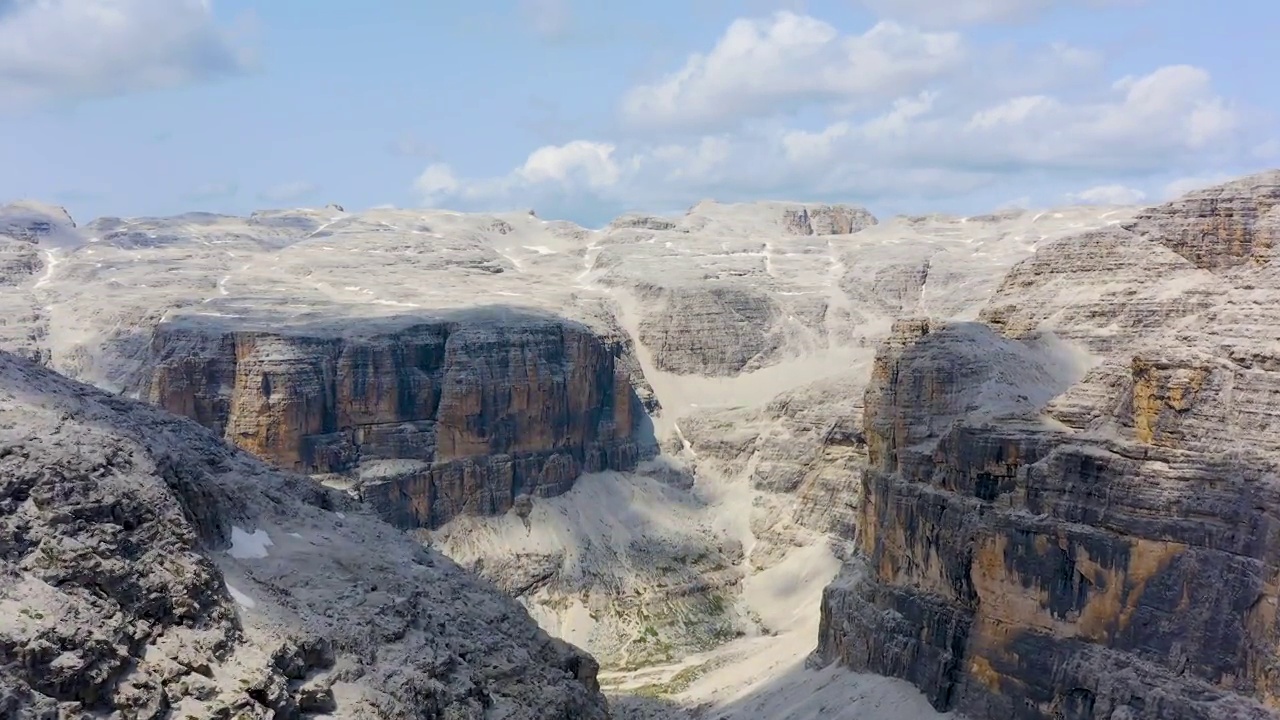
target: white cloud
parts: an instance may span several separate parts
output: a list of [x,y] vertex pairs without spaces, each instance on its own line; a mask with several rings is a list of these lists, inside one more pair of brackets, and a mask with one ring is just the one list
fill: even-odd
[[[885,23],[860,36],[842,35],[825,22],[781,12],[768,20],[736,21],[708,54],[693,56],[680,72],[626,94],[623,105],[637,121],[646,113],[650,124],[682,128],[684,133],[656,137],[642,133],[543,146],[502,176],[472,178],[447,165],[429,166],[417,183],[420,198],[470,209],[529,207],[680,207],[707,196],[727,200],[765,197],[897,202],[906,199],[925,207],[985,193],[981,211],[1017,196],[1023,204],[1073,202],[1139,203],[1176,173],[1194,174],[1197,167],[1232,167],[1259,147],[1247,114],[1219,95],[1205,69],[1176,64],[1117,79],[1105,77],[1103,58],[1095,51],[1059,43],[1032,50],[969,51],[954,34],[924,35]],[[969,60],[958,70],[935,67],[930,63],[953,52]]]
[[[1236,131],[1236,117],[1212,91],[1207,73],[1195,68],[1173,65],[1140,77],[1124,78],[1093,102],[1078,102],[1048,94],[1020,96],[977,108],[941,102],[939,90],[898,98],[879,114],[837,121],[817,130],[759,127],[699,137],[682,143],[620,144],[583,140],[540,148],[506,176],[473,180],[461,179],[445,166],[430,166],[419,179],[418,191],[436,202],[521,206],[550,197],[585,196],[630,204],[667,205],[701,197],[741,195],[882,197],[896,194],[924,197],[945,197],[970,192],[1012,178],[1058,174],[1069,187],[1080,176],[1156,175],[1214,152]],[[1117,184],[1079,192],[1073,202],[1140,202],[1138,191]]]
[[1095,8],[1118,5],[1135,5],[1143,0],[858,0],[862,6],[882,17],[903,21],[926,27],[950,27],[968,25],[1025,21],[1056,7]]
[[561,196],[610,194],[618,185],[625,175],[632,175],[639,158],[631,157],[629,168],[615,159],[616,147],[611,143],[577,140],[561,145],[547,145],[533,151],[522,164],[504,176],[466,182],[458,179],[449,164],[432,163],[415,179],[414,188],[421,201],[430,205],[451,201],[470,203],[518,202],[531,196]]
[[1067,201],[1072,203],[1096,205],[1131,205],[1139,203],[1145,199],[1146,195],[1143,191],[1120,184],[1098,185],[1075,193],[1069,193],[1066,197]]
[[922,151],[954,156],[953,162],[998,163],[1026,168],[1069,168],[1155,171],[1179,159],[1216,149],[1212,145],[1229,140],[1238,126],[1238,116],[1213,90],[1208,72],[1191,66],[1164,66],[1145,76],[1127,77],[1114,83],[1110,92],[1092,102],[1076,101],[1046,94],[1020,96],[974,111],[958,133],[946,118],[920,123],[914,138]]
[[622,171],[614,159],[615,145],[606,143],[578,140],[559,146],[546,146],[534,151],[515,175],[520,181],[531,184],[552,182],[564,185],[579,183],[594,189],[610,187],[617,183]]
[[227,31],[216,24],[208,0],[12,0],[0,4],[0,108],[10,110],[44,104],[184,85],[246,70],[251,59],[246,49],[237,46]]
[[451,197],[461,188],[449,165],[441,163],[434,163],[427,166],[415,181],[415,191],[429,204],[434,204],[437,199]]
[[312,195],[319,190],[318,186],[312,183],[304,181],[292,181],[279,184],[269,188],[258,194],[260,199],[272,202],[292,202]]
[[959,35],[952,33],[924,33],[892,23],[879,23],[862,35],[842,35],[834,26],[813,17],[782,11],[766,19],[742,19],[734,21],[710,52],[691,55],[682,68],[653,83],[634,88],[623,97],[621,111],[625,122],[638,127],[725,127],[747,116],[775,114],[809,102],[839,102],[853,108],[920,90],[926,83],[959,67],[967,53]]

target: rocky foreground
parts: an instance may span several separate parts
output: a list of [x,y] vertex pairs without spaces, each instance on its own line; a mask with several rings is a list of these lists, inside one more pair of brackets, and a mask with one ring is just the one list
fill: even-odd
[[591,657],[541,631],[519,605],[369,514],[355,502],[302,476],[275,471],[193,422],[75,382],[7,353],[0,353],[0,718],[487,718],[607,718]]

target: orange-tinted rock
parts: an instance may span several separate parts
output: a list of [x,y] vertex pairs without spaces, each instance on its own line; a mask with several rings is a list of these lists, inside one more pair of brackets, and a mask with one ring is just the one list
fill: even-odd
[[519,494],[549,496],[566,492],[582,472],[630,468],[653,447],[646,411],[632,384],[638,381],[627,340],[555,317],[510,314],[421,322],[372,321],[360,327],[264,330],[179,322],[161,327],[153,344],[157,360],[150,386],[151,401],[221,432],[229,441],[281,467],[317,474],[349,476],[363,496],[397,524],[434,527],[461,513],[491,514],[505,512]]

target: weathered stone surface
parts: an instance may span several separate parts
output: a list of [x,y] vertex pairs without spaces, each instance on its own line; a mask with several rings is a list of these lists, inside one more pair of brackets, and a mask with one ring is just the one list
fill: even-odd
[[776,361],[776,354],[785,345],[786,333],[776,320],[787,313],[768,293],[743,287],[719,288],[680,288],[644,293],[641,301],[654,300],[655,311],[648,313],[639,325],[639,339],[645,346],[656,349],[655,359],[658,369],[676,372],[688,372],[692,367],[711,375],[730,375],[759,368]]
[[[620,665],[664,660],[740,632],[774,632],[811,637],[813,617],[795,611],[837,567],[821,531],[852,537],[861,511],[861,468],[884,433],[863,428],[863,391],[872,350],[904,316],[975,319],[994,292],[1008,311],[1007,333],[1053,348],[1041,326],[1073,315],[1060,302],[1096,279],[1079,274],[1056,288],[1039,288],[1053,263],[1021,267],[1030,302],[999,286],[1011,266],[1060,238],[1127,220],[1131,211],[1088,207],[970,217],[897,218],[877,223],[862,211],[792,203],[706,204],[677,217],[628,217],[595,231],[518,212],[499,216],[411,210],[293,210],[256,213],[247,218],[194,214],[165,218],[103,219],[83,227],[84,245],[51,255],[38,243],[37,267],[0,294],[41,310],[36,345],[50,366],[117,391],[150,393],[157,348],[164,356],[166,404],[302,468],[335,470],[325,479],[354,487],[406,525],[450,523],[418,535],[521,596],[538,620]],[[636,351],[614,356],[614,387],[621,366],[642,404],[651,396],[639,378],[640,360],[667,407],[657,421],[675,461],[646,463],[638,472],[581,477],[574,492],[529,502],[530,494],[552,495],[589,462],[578,437],[603,448],[609,434],[577,420],[557,428],[564,404],[538,380],[565,371],[543,337],[492,320],[456,357],[480,357],[493,376],[450,385],[443,370],[404,375],[402,346],[436,348],[428,337],[389,337],[475,306],[508,308],[583,324],[605,345],[628,336]],[[947,485],[989,497],[1009,484],[1002,453],[1021,440],[981,427],[946,436],[947,452],[965,456]],[[1190,438],[1179,394],[1189,381],[1152,354],[1151,390],[1142,396],[1153,438]],[[1126,357],[1057,401],[1059,422],[1086,423],[1098,417],[1130,366]],[[551,427],[552,451],[526,450],[522,420],[472,427],[471,415],[533,418],[496,379],[514,366]],[[1071,322],[1098,320],[1060,338],[1092,349],[1124,341],[1106,313],[1129,298],[1119,289]],[[435,418],[401,421],[401,386],[416,393],[409,419],[435,404]],[[1048,375],[1093,361],[1042,357],[1033,353]],[[957,416],[987,401],[952,390]],[[1159,254],[1165,270],[1196,270],[1168,249]],[[1244,341],[1232,352],[1243,362],[1269,362]],[[1115,252],[1141,267],[1143,247],[1138,243]],[[462,411],[439,418],[448,387]],[[1132,311],[1133,327],[1161,325]],[[489,513],[515,509],[498,517],[453,517],[458,513]],[[916,454],[911,467],[930,468],[933,458]],[[336,332],[298,332],[322,321]],[[837,542],[836,557],[846,557],[851,542]],[[270,431],[253,418],[275,414]],[[326,703],[322,686],[306,702]],[[401,321],[395,332],[370,329]]]
[[1140,214],[1135,223],[1050,244],[1012,270],[983,316],[1009,337],[998,337],[983,326],[902,321],[878,353],[864,405],[868,460],[858,532],[866,569],[853,568],[824,594],[819,655],[862,669],[908,679],[926,692],[937,709],[956,709],[972,717],[1114,719],[1280,717],[1276,608],[1280,606],[1280,420],[1273,409],[1280,403],[1280,311],[1262,299],[1280,290],[1280,276],[1268,254],[1277,172],[1228,184]]
[[1280,173],[1272,172],[1252,176],[1230,183],[1196,192],[1167,204],[1152,208],[1138,214],[1125,226],[1169,248],[1200,268],[1218,270],[1249,264],[1262,265],[1269,263],[1280,245]]
[[302,718],[323,711],[336,718],[483,718],[607,718],[592,658],[542,632],[516,603],[362,510],[354,502],[301,476],[274,471],[192,422],[76,383],[7,353],[0,353],[0,716],[7,718]]
[[272,330],[218,322],[176,321],[159,327],[154,340],[155,368],[149,383],[149,399],[167,410],[194,418],[243,448],[283,468],[349,477],[360,495],[399,525],[436,527],[461,513],[490,514],[506,512],[519,494],[550,497],[567,491],[582,472],[629,469],[656,451],[644,404],[635,393],[644,378],[631,376],[630,346],[624,337],[601,335],[584,325],[540,314],[475,310],[435,320],[368,321],[355,329],[334,324]]
[[784,210],[784,224],[791,233],[801,235],[848,235],[867,226],[876,224],[876,219],[865,209],[843,205],[823,206]]

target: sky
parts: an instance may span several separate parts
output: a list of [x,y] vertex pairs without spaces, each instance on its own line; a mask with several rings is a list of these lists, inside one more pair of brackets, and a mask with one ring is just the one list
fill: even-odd
[[1010,206],[1156,202],[1242,174],[1280,166],[1279,2],[1232,0],[1230,12],[1204,0],[653,0],[643,3],[572,0],[373,0],[0,0],[0,201],[28,198],[64,205],[81,222],[100,216],[164,215],[196,210],[242,214],[256,209],[341,204],[348,210],[381,206],[534,211],[595,226],[624,211],[681,212],[702,199],[855,202],[879,214],[935,212],[979,213]]

